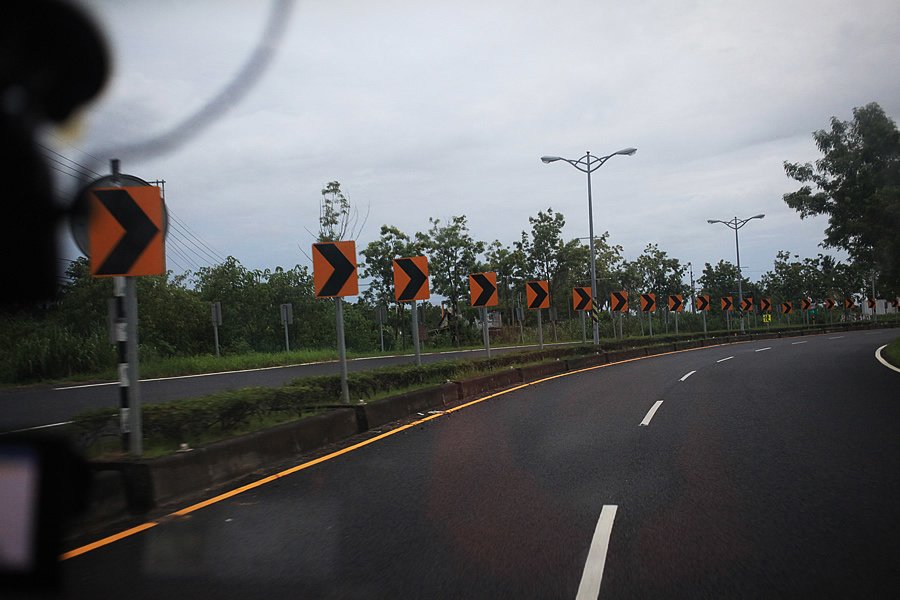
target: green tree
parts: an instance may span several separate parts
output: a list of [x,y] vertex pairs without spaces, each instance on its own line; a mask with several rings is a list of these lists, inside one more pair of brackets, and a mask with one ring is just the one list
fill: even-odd
[[634,292],[653,292],[657,294],[657,300],[661,306],[665,306],[665,296],[669,294],[684,294],[687,288],[683,281],[686,268],[677,258],[669,258],[666,252],[659,249],[657,244],[648,244],[640,256],[634,261],[636,270],[640,279],[639,283],[642,289]]
[[853,121],[842,121],[832,116],[830,131],[820,130],[812,133],[816,144],[823,157],[814,163],[784,163],[785,174],[804,185],[798,190],[784,195],[784,201],[803,218],[814,215],[828,215],[829,221],[823,245],[845,249],[853,260],[878,271],[883,286],[893,293],[900,289],[900,163],[900,134],[895,123],[876,102],[853,109]]
[[318,241],[338,241],[348,239],[354,239],[365,223],[365,218],[360,224],[358,210],[351,203],[348,197],[343,193],[340,182],[331,181],[321,190]]
[[[715,265],[706,262],[702,274],[698,279],[701,292],[709,294],[714,308],[718,308],[720,297],[732,295],[737,303],[738,279],[738,271],[735,265],[725,260],[721,260]],[[751,290],[751,283],[748,278],[742,277],[742,289]]]
[[364,291],[363,296],[366,301],[374,305],[389,306],[394,304],[393,259],[417,255],[421,253],[418,245],[407,235],[394,226],[382,225],[379,238],[369,243],[361,252],[364,259],[362,277],[370,281],[368,289]]
[[369,243],[361,252],[364,258],[362,277],[369,280],[369,285],[362,295],[362,300],[374,307],[395,307],[388,314],[387,324],[389,333],[386,337],[386,346],[395,347],[395,341],[401,337],[403,331],[408,331],[410,326],[408,320],[404,318],[404,303],[395,302],[393,271],[393,259],[398,258],[420,255],[421,251],[417,244],[407,235],[394,226],[382,225],[379,238]]
[[514,307],[524,303],[524,287],[526,256],[517,243],[512,246],[505,246],[500,242],[496,240],[487,246],[485,250],[486,268],[497,272],[498,282],[498,298],[501,310],[505,310],[510,323],[514,322]]
[[460,301],[468,295],[468,275],[475,271],[478,264],[478,256],[486,250],[484,242],[474,240],[470,235],[466,217],[462,215],[451,217],[448,223],[443,225],[439,219],[429,218],[431,226],[426,233],[416,233],[416,243],[428,253],[430,265],[431,284],[434,292],[447,298],[454,311],[454,337],[457,344],[460,340],[460,331],[458,321],[460,314]]
[[527,277],[543,280],[553,280],[557,274],[559,266],[560,250],[563,245],[561,232],[565,224],[565,217],[560,213],[554,213],[553,208],[548,208],[546,213],[539,211],[536,217],[528,217],[531,228],[530,236],[523,231],[520,246],[526,257]]

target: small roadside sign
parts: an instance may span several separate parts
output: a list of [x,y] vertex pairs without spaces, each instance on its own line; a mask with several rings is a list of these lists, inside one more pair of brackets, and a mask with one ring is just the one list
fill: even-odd
[[314,289],[316,298],[341,297],[358,295],[358,279],[355,246],[355,241],[328,242],[313,243],[312,252],[314,275]]
[[484,272],[469,275],[470,293],[470,298],[471,306],[478,307],[494,306],[498,304],[498,300],[497,279],[496,272]]
[[535,281],[530,281],[526,283],[526,304],[529,309],[543,309],[550,308],[549,287],[549,282],[546,280],[539,280]]
[[673,295],[668,295],[668,310],[676,312],[683,312],[684,308],[684,303],[682,294],[677,294]]
[[392,263],[395,289],[395,299],[399,302],[411,302],[430,299],[428,261],[426,256],[411,257],[394,259]]
[[696,301],[696,309],[700,311],[709,311],[711,308],[711,299],[710,295],[704,295],[702,294],[697,296]]
[[591,291],[591,287],[573,287],[573,310],[578,311],[591,311],[593,306]]
[[90,211],[88,229],[91,274],[96,277],[160,275],[165,274],[165,246],[163,233],[165,229],[165,211],[159,187],[153,186],[97,188],[90,190]]

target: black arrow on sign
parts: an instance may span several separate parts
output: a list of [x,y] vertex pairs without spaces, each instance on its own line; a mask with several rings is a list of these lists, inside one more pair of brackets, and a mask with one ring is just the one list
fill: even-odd
[[581,288],[574,288],[575,293],[579,296],[577,304],[575,310],[581,310],[579,311],[587,310],[588,304],[592,303],[591,302],[591,295]]
[[535,298],[529,306],[530,309],[535,309],[540,307],[548,296],[548,292],[544,290],[543,286],[537,282],[528,282],[528,285],[532,290],[535,294]]
[[160,230],[126,191],[121,188],[111,190],[97,190],[93,192],[103,205],[125,230],[125,233],[97,270],[97,275],[118,275],[128,273],[134,264]]
[[623,308],[627,302],[627,299],[619,292],[613,292],[613,296],[615,297],[615,302],[614,302],[611,310],[614,312],[621,312]]
[[493,294],[497,289],[483,273],[479,273],[471,275],[475,281],[483,290],[476,300],[473,305],[477,307],[485,306]]
[[329,264],[335,269],[320,291],[318,295],[326,297],[336,296],[347,282],[349,278],[353,273],[355,269],[354,265],[348,260],[335,244],[322,243],[314,245],[318,251]]
[[649,294],[642,294],[641,297],[643,299],[645,308],[644,307],[644,312],[651,312],[655,311],[655,299]]
[[397,258],[396,261],[398,265],[407,275],[411,279],[401,293],[397,301],[410,301],[414,299],[427,279],[426,275],[419,268],[411,258]]
[[726,297],[722,297],[723,306],[723,310],[729,310],[733,308],[733,300],[730,299]]
[[708,309],[710,302],[710,300],[705,296],[702,295],[697,297],[697,309],[703,311]]

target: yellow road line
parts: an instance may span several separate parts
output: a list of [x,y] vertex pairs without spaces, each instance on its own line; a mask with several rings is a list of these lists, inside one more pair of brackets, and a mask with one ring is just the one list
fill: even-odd
[[493,398],[507,394],[530,386],[560,378],[598,369],[645,359],[721,346],[725,344],[716,345],[673,351],[628,359],[565,372],[515,386],[465,403],[442,412],[415,421],[318,458],[303,463],[192,505],[174,512],[156,521],[150,521],[64,553],[60,556],[60,560],[67,560],[73,558],[152,528],[169,518],[183,516],[295,473],[356,450],[406,430],[448,414],[467,408]]

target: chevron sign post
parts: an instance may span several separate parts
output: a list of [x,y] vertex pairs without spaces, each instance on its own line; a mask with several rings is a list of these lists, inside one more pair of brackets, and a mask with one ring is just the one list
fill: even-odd
[[312,247],[314,291],[317,298],[334,298],[336,310],[336,323],[337,341],[340,363],[342,401],[346,404],[350,403],[347,379],[346,346],[345,342],[342,297],[358,295],[358,279],[355,246],[355,241],[314,243]]
[[395,287],[395,297],[398,302],[411,302],[411,332],[414,348],[415,359],[417,366],[421,366],[418,314],[418,300],[428,300],[430,294],[428,276],[428,263],[426,255],[394,259],[392,263]]
[[543,349],[542,313],[541,309],[550,308],[549,289],[549,283],[546,279],[545,280],[531,281],[526,282],[526,304],[529,309],[534,309],[538,310],[538,331],[539,349]]
[[470,296],[471,305],[480,309],[482,321],[483,337],[487,357],[490,358],[490,337],[488,324],[487,311],[487,306],[496,306],[498,303],[498,293],[496,272],[482,272],[484,273],[469,274]]
[[711,296],[707,294],[701,294],[696,297],[696,309],[701,312],[702,318],[704,335],[707,335],[707,319],[706,314],[711,308]]

